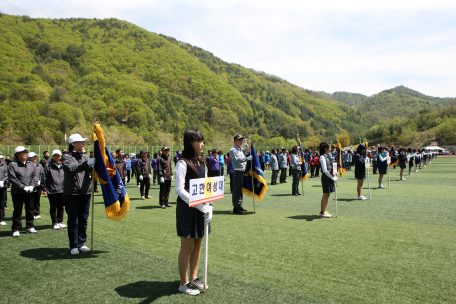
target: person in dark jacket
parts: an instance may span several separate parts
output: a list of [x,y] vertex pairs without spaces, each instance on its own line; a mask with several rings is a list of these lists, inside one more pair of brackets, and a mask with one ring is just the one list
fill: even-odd
[[33,163],[34,163],[38,171],[38,173],[39,179],[38,184],[34,189],[33,194],[34,192],[34,219],[41,219],[40,210],[40,202],[42,191],[44,188],[45,181],[44,178],[44,170],[42,165],[41,162],[38,162],[36,153],[32,152],[31,151],[28,155],[28,160]]
[[173,180],[173,176],[171,168],[171,164],[169,156],[170,149],[166,146],[161,149],[162,153],[161,157],[158,158],[157,165],[158,176],[160,184],[159,197],[159,202],[160,206],[164,209],[167,207],[174,207],[168,202],[171,185],[171,181]]
[[117,149],[116,151],[116,155],[117,157],[113,160],[115,160],[116,168],[117,172],[119,172],[121,179],[125,186],[127,185],[127,169],[125,161],[123,157],[123,153],[122,149]]
[[8,168],[7,164],[3,160],[3,155],[0,155],[0,226],[4,226],[6,225],[5,220],[5,212],[7,200],[7,196],[8,174]]
[[89,214],[90,204],[92,189],[91,173],[96,160],[95,158],[90,158],[83,153],[84,143],[87,139],[78,134],[74,134],[69,137],[69,147],[68,152],[61,159],[64,172],[63,193],[63,198],[68,219],[67,224],[70,249],[71,255],[76,255],[80,252],[87,252],[91,250],[85,244],[87,237],[87,222]]
[[212,154],[209,160],[209,177],[214,177],[219,176],[220,170],[220,165],[219,163],[217,151],[214,149],[213,151],[212,149]]
[[156,186],[157,182],[158,170],[157,172],[158,161],[158,157],[159,157],[157,152],[155,152],[154,155],[154,157],[151,163],[151,165],[153,173],[153,185]]
[[364,151],[366,150],[364,146],[363,145],[359,145],[356,151],[354,156],[355,170],[355,177],[357,180],[357,189],[358,199],[361,200],[367,200],[365,199],[367,198],[362,195],[362,188],[364,180],[366,175],[365,170],[365,166]]
[[206,164],[207,170],[209,173],[209,162],[212,155],[212,150],[208,150],[208,153],[206,157]]
[[11,184],[11,193],[14,206],[12,224],[13,237],[19,237],[22,226],[21,218],[23,206],[25,205],[26,217],[26,223],[27,233],[34,234],[38,232],[34,228],[34,219],[33,215],[34,209],[34,197],[33,190],[38,184],[39,178],[38,171],[35,165],[27,160],[27,154],[30,151],[22,146],[20,146],[15,149],[15,157],[16,161],[11,162],[8,168],[8,178]]
[[44,193],[48,197],[50,205],[50,214],[52,222],[53,229],[57,230],[61,228],[66,228],[67,226],[63,223],[64,211],[63,190],[64,172],[63,167],[61,163],[61,158],[62,156],[60,150],[53,150],[52,153],[52,158],[49,162],[44,171],[45,180],[45,184]]
[[406,167],[407,157],[405,148],[402,148],[402,146],[399,150],[399,157],[400,175],[400,179],[401,181],[406,180],[403,176],[403,172]]
[[149,199],[153,198],[149,196],[150,182],[151,176],[152,178],[150,171],[150,162],[148,158],[146,156],[146,152],[145,150],[141,150],[137,162],[137,168],[140,182],[140,186],[141,200]]
[[227,172],[230,178],[230,193],[232,193],[233,185],[233,179],[234,169],[231,160],[230,153],[227,153]]
[[48,151],[44,151],[43,153],[43,157],[40,162],[43,168],[44,170],[48,164],[50,160],[49,159],[49,153]]

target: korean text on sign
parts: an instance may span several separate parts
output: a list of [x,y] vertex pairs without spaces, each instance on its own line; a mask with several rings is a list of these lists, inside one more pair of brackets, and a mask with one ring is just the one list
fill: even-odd
[[223,175],[218,177],[211,177],[207,178],[195,179],[190,180],[190,184],[189,191],[190,198],[189,203],[190,207],[200,204],[210,202],[224,198],[224,179]]

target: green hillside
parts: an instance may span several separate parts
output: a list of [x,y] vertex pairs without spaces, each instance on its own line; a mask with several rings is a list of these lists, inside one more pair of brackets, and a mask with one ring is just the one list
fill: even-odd
[[339,91],[340,92],[335,92],[331,94],[323,92],[315,92],[318,94],[322,96],[323,98],[336,100],[346,104],[352,107],[353,108],[355,107],[364,101],[368,96],[358,93],[341,92]]
[[172,145],[178,143],[183,132],[190,127],[197,127],[203,131],[208,143],[223,144],[231,142],[231,136],[236,133],[255,134],[258,142],[274,139],[279,142],[294,138],[298,132],[306,141],[316,135],[332,141],[338,132],[358,133],[371,124],[364,115],[340,102],[318,98],[313,94],[277,77],[228,63],[199,48],[179,42],[172,38],[151,33],[131,23],[114,19],[33,19],[27,16],[0,15],[0,131],[3,144],[17,144],[62,143],[65,133],[80,132],[88,136],[95,115],[105,127],[109,144],[121,145],[126,144]]

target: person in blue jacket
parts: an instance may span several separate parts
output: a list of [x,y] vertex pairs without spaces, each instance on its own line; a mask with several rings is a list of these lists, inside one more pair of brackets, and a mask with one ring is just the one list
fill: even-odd
[[265,169],[266,155],[264,150],[262,150],[259,156],[260,166],[261,166],[261,170],[264,172]]
[[269,151],[266,151],[265,160],[265,169],[268,169],[270,166],[271,156]]

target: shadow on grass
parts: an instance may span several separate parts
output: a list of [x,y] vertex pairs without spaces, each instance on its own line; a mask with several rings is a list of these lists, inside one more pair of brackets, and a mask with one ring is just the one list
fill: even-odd
[[317,215],[299,215],[297,216],[292,216],[286,218],[301,220],[312,221],[315,219],[322,219]]
[[[233,216],[233,212],[231,211],[213,211],[213,214],[232,214]],[[254,212],[243,212],[243,215],[248,215],[255,214]],[[239,215],[237,214],[236,214],[234,215]]]
[[294,196],[291,194],[272,194],[269,196]]
[[[12,234],[11,225],[7,224],[7,226],[4,226],[10,228],[6,231],[0,231],[0,237],[12,236]],[[36,223],[34,227],[38,232],[41,230],[45,230],[53,228],[53,226],[51,225],[36,225]],[[26,234],[26,229],[24,228],[20,230],[20,234]]]
[[142,206],[134,207],[137,209],[161,209],[161,206],[157,205],[153,205],[155,206]]
[[65,259],[88,258],[98,258],[97,254],[104,253],[109,253],[106,251],[94,250],[94,255],[90,252],[85,253],[81,252],[77,255],[73,256],[70,253],[70,248],[35,248],[21,251],[21,256],[28,258],[34,259],[38,261],[59,260]]
[[161,282],[155,281],[139,281],[137,282],[128,284],[115,288],[115,291],[122,297],[138,299],[145,298],[144,300],[140,302],[142,304],[151,303],[161,297],[165,296],[169,296],[178,293],[178,289],[180,281]]

